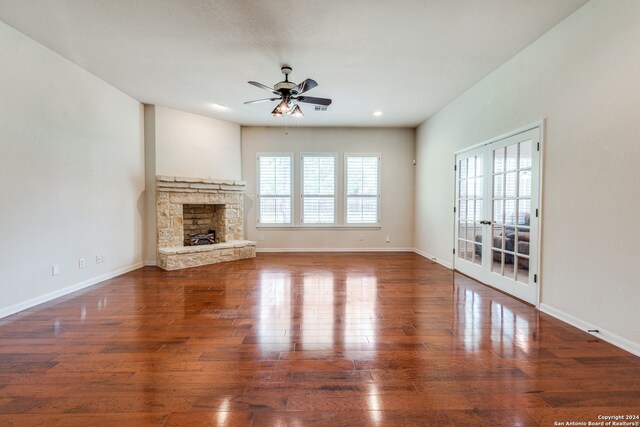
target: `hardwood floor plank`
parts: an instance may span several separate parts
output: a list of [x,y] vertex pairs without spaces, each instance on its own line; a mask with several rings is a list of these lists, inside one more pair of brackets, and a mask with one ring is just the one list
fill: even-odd
[[640,406],[640,359],[503,294],[411,253],[290,254],[260,254],[254,259],[169,272],[151,267],[139,269],[90,288],[0,320],[0,426],[190,426],[198,425],[259,426],[282,425],[309,426],[548,426],[557,421],[579,420],[597,421],[598,414],[637,413]]

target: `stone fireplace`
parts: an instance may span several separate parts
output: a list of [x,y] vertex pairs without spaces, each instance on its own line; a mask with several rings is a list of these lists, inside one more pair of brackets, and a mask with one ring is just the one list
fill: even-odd
[[[156,200],[158,247],[158,266],[166,270],[172,270],[240,259],[255,257],[255,242],[243,240],[243,200],[244,182],[238,181],[177,177],[156,176]],[[216,242],[212,244],[189,246],[192,235],[208,232],[215,229]]]

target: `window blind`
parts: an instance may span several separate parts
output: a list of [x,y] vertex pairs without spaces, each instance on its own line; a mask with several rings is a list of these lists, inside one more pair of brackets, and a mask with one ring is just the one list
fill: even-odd
[[276,156],[264,155],[258,157],[258,187],[259,217],[258,222],[264,224],[291,224],[292,200],[292,156],[288,155]]
[[303,154],[301,158],[302,170],[302,222],[305,224],[331,224],[335,223],[335,155],[317,155]]
[[346,222],[349,224],[378,224],[379,218],[379,156],[347,156],[346,161],[346,178],[347,182],[346,203]]

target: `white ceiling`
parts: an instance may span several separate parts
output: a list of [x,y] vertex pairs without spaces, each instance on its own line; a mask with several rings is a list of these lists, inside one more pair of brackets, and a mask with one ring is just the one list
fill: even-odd
[[[141,102],[161,105],[247,125],[281,125],[285,119],[271,117],[270,112],[276,103],[244,105],[243,101],[268,97],[269,93],[246,83],[250,79],[271,86],[282,79],[280,65],[287,64],[294,68],[290,78],[295,83],[311,77],[320,84],[307,95],[334,99],[327,112],[316,112],[311,104],[301,104],[306,118],[294,121],[298,126],[416,126],[510,58],[586,2],[581,0],[256,0],[1,0],[0,19],[67,58]],[[215,109],[214,103],[229,106],[225,112]],[[385,113],[380,117],[372,117],[377,109]]]

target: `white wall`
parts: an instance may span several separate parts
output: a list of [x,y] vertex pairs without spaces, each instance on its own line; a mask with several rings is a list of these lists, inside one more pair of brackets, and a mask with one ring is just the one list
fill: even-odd
[[241,176],[241,158],[240,125],[155,105],[155,133],[156,167],[157,175],[239,180]]
[[[247,184],[245,196],[245,215],[246,239],[257,241],[257,250],[348,249],[362,250],[369,249],[395,250],[413,248],[414,174],[415,130],[403,128],[288,128],[288,136],[282,127],[242,127],[242,148],[243,178]],[[338,154],[338,192],[342,194],[342,160],[345,153],[381,153],[381,214],[382,228],[378,229],[274,229],[256,228],[256,202],[249,197],[256,194],[256,155],[260,152],[294,152],[296,160],[295,176],[299,178],[299,156],[301,152],[332,152]],[[390,243],[385,242],[385,236],[390,236]],[[264,240],[260,240],[260,234],[264,235]],[[364,240],[358,240],[361,233]],[[339,196],[338,205],[342,205]]]
[[[0,316],[7,315],[32,305],[138,266],[141,262],[144,176],[141,104],[31,39],[0,22],[0,51],[3,57],[0,72],[0,293]],[[79,257],[86,257],[86,269],[78,269]],[[59,264],[60,274],[52,277],[52,264]],[[106,255],[105,263],[95,264],[98,254]]]
[[416,245],[418,249],[451,262],[453,242],[452,189],[453,152],[547,117],[542,220],[542,308],[582,325],[595,325],[603,335],[640,352],[640,330],[637,319],[640,300],[640,282],[638,270],[640,231],[640,201],[637,185],[640,180],[640,145],[638,121],[640,114],[640,2],[633,0],[594,0],[587,4],[419,127],[417,137]]

